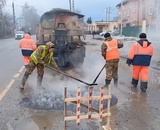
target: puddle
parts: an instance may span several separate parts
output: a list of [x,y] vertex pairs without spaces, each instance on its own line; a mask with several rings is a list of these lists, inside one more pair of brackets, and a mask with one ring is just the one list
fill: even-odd
[[14,130],[51,130],[53,125],[53,123],[52,125],[53,120],[52,118],[48,116],[49,117],[45,116],[38,116],[34,117],[29,117],[19,122],[14,128]]
[[[25,124],[21,124],[16,127],[15,129],[18,130],[23,130],[21,129],[26,130],[40,130],[36,123],[33,121],[29,121],[31,122],[25,122]],[[45,127],[44,126],[44,128],[45,128]]]
[[[63,122],[63,113],[62,115],[59,111],[57,114],[53,116],[52,112],[46,115],[41,116],[39,115],[35,116],[31,116],[26,118],[22,120],[17,123],[14,122],[15,125],[13,125],[13,121],[11,124],[11,122],[9,123],[10,127],[8,127],[8,130],[62,130],[64,129]],[[100,130],[101,128],[101,127],[98,120],[96,119],[92,119],[90,123],[85,120],[81,120],[81,124],[79,125],[76,124],[75,121],[67,122],[67,130]]]

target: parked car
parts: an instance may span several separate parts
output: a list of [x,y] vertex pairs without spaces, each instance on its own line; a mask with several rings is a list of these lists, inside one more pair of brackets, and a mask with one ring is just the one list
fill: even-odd
[[116,30],[112,32],[111,33],[112,36],[116,36],[120,35],[120,30]]
[[111,33],[111,31],[106,31],[102,32],[98,35],[103,36],[104,36],[104,34],[108,32],[109,33]]
[[23,32],[25,31],[16,31],[15,34],[15,39],[20,39],[24,38],[25,33]]
[[120,35],[120,30],[115,30],[111,32],[112,31],[106,31],[102,32],[98,35],[103,36],[104,36],[104,34],[108,32],[109,33],[112,35],[110,36],[116,36]]
[[94,31],[93,30],[92,35],[98,35],[103,31],[99,30],[96,30],[98,31]]

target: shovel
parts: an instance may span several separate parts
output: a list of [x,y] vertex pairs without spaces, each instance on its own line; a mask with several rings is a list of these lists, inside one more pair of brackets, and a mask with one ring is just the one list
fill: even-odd
[[102,68],[95,79],[92,84],[94,84],[103,70],[105,68],[106,64],[104,64],[103,68]]
[[95,85],[99,85],[98,84],[94,82],[95,83],[89,84],[91,83],[87,83],[81,80],[71,76],[67,74],[57,70],[51,67],[47,66],[46,67],[46,68],[56,71],[56,72],[71,78],[78,81],[83,83],[89,86]]

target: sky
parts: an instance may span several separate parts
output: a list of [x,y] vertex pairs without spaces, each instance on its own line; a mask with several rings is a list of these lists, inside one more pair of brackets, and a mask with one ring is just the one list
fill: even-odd
[[[120,3],[121,0],[74,0],[74,6],[75,10],[80,10],[81,14],[85,15],[84,19],[87,20],[87,18],[91,17],[93,22],[96,21],[106,20],[106,8],[109,7],[111,8],[110,15],[110,20],[114,20],[112,19],[117,16],[117,10],[116,5]],[[25,2],[26,4],[26,1],[29,5],[30,6],[34,6],[37,10],[37,11],[40,16],[45,12],[50,10],[54,8],[59,8],[70,9],[69,2],[69,0],[6,0],[7,2],[7,4],[6,11],[11,13],[12,15],[12,2],[14,1],[15,8],[15,12],[16,18],[20,17],[21,15],[21,9]]]

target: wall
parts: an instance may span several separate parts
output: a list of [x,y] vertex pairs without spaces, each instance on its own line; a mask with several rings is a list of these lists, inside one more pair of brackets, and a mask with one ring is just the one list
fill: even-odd
[[[122,19],[123,27],[126,27],[128,22],[130,25],[131,26],[142,26],[142,22],[144,18],[145,19],[147,23],[148,24],[149,24],[152,18],[152,17],[151,13],[149,16],[149,7],[154,7],[155,0],[132,0],[128,2],[123,4],[122,8],[123,12],[122,10],[122,17],[123,15]],[[121,6],[119,6],[118,11],[119,16],[118,21],[119,26],[121,23]]]
[[90,31],[92,33],[93,31],[102,30],[100,31],[105,31],[109,30],[107,31],[111,30],[109,31],[114,31],[114,26],[116,30],[117,28],[118,30],[118,22],[116,21],[110,21],[108,22],[109,26],[108,27],[106,26],[107,22],[105,21],[97,21],[91,24],[87,24],[87,31]]

